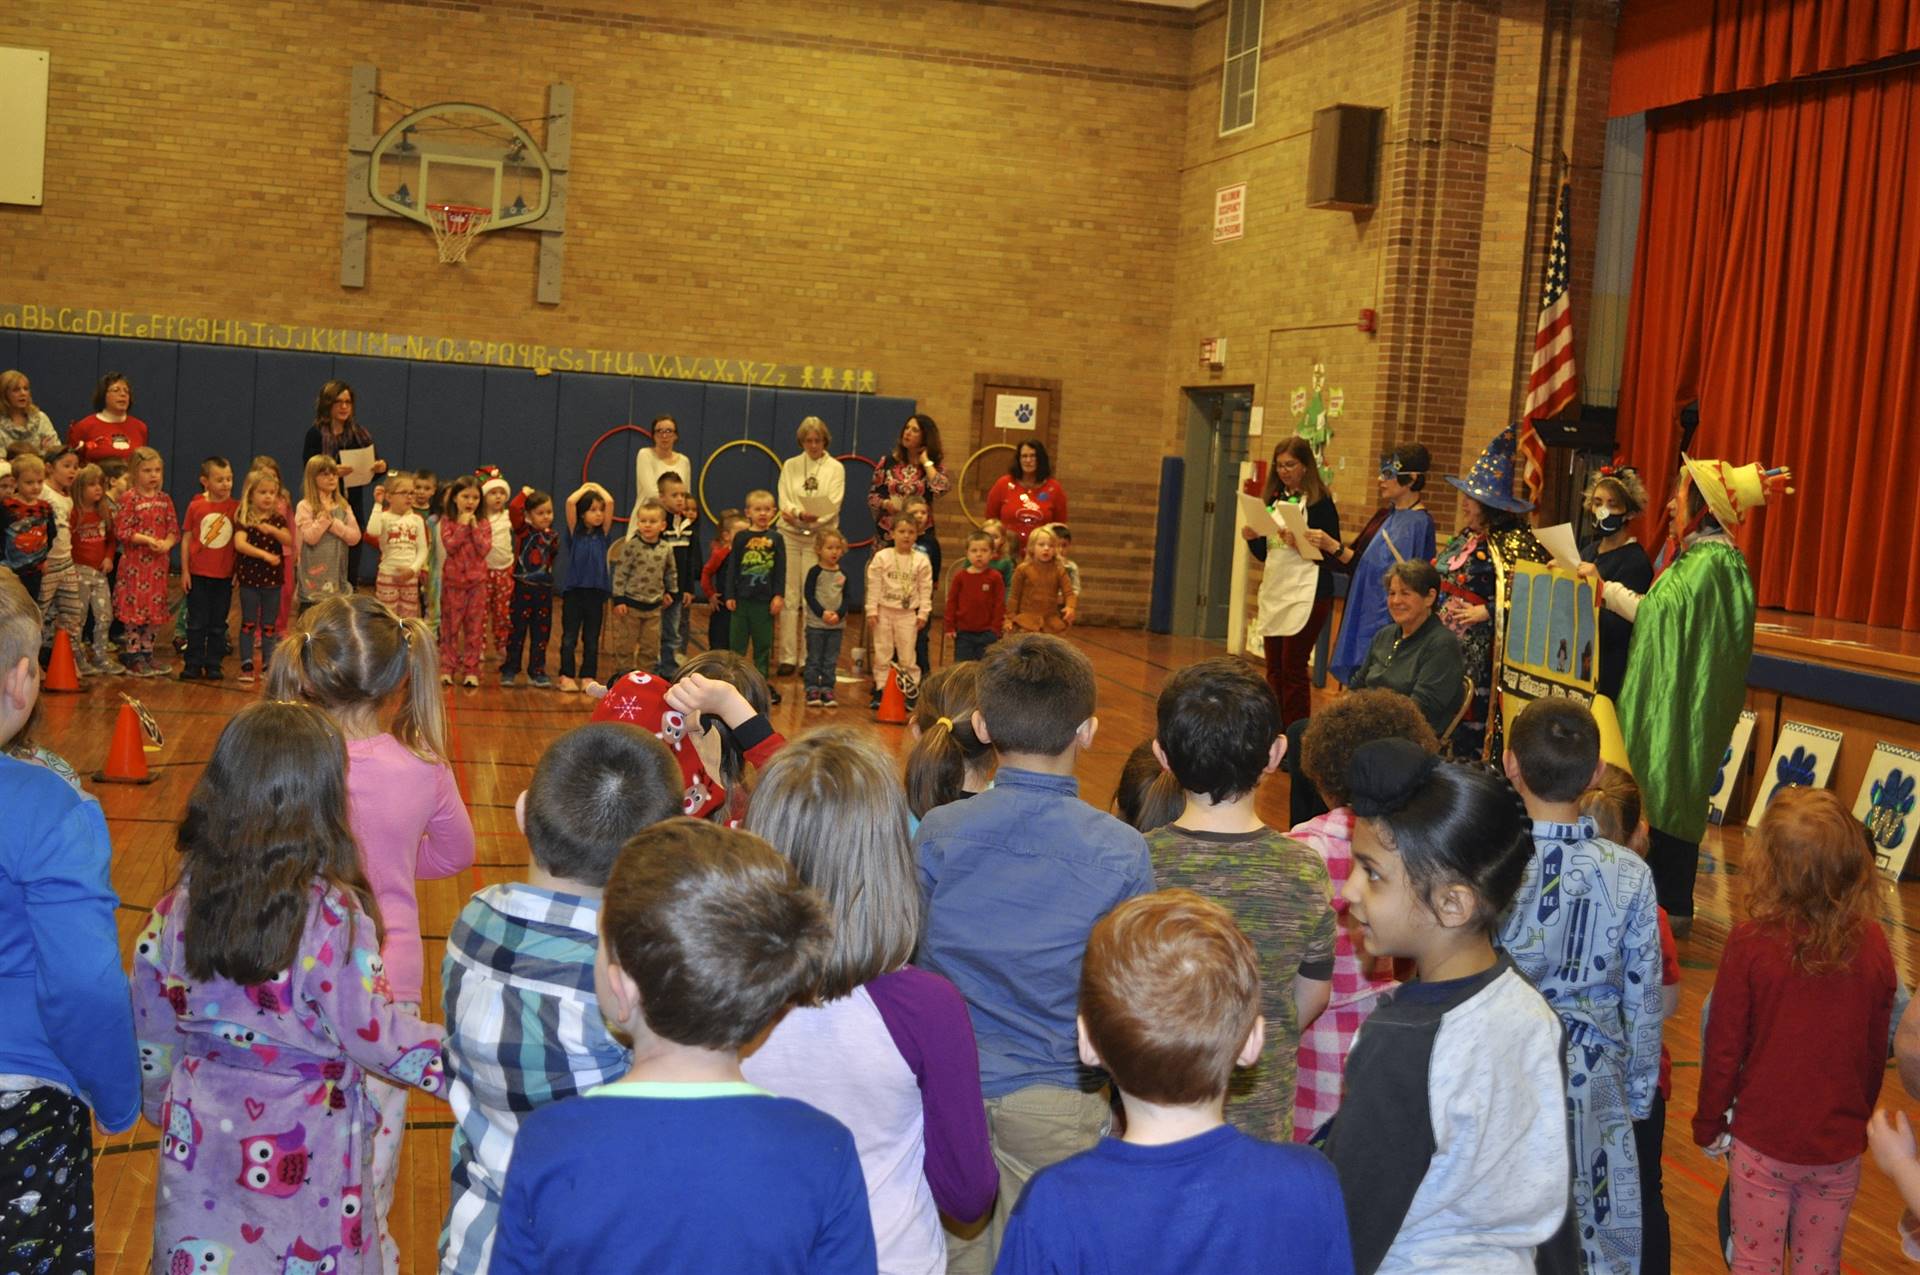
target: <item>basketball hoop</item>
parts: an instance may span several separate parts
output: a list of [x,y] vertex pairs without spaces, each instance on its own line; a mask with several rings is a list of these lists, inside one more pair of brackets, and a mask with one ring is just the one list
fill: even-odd
[[491,209],[476,206],[434,203],[427,205],[428,220],[438,246],[439,260],[444,263],[458,263],[463,261],[473,240],[492,219]]

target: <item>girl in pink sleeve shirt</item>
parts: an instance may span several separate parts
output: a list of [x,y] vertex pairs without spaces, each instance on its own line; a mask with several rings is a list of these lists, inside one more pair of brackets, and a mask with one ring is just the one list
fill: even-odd
[[[396,1007],[417,1015],[422,993],[424,957],[415,881],[454,876],[474,863],[475,835],[447,760],[445,714],[436,683],[438,660],[432,633],[420,619],[400,619],[386,605],[363,593],[328,598],[303,613],[294,632],[276,651],[268,689],[271,698],[308,700],[329,714],[348,741],[347,814],[385,928],[379,963],[360,972],[365,982],[387,985]],[[372,1145],[375,1205],[383,1222],[391,1205],[408,1090],[370,1077],[367,1084],[382,1117]],[[386,1269],[398,1269],[394,1250]]]

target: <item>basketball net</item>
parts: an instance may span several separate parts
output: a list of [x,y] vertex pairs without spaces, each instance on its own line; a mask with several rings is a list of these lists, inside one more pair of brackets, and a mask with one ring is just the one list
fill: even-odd
[[491,210],[482,207],[448,204],[428,204],[427,208],[429,224],[433,231],[438,249],[439,260],[443,263],[458,263],[463,261],[473,240],[492,219]]

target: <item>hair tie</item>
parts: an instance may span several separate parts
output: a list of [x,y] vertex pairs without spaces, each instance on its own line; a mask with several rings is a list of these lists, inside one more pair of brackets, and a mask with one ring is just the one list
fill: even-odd
[[1390,738],[1372,741],[1355,750],[1348,767],[1350,803],[1356,815],[1363,818],[1375,818],[1394,814],[1405,807],[1418,793],[1439,766],[1439,759],[1411,741]]
[[947,716],[941,716],[936,719],[936,725],[943,726],[952,731],[954,723],[952,718]]

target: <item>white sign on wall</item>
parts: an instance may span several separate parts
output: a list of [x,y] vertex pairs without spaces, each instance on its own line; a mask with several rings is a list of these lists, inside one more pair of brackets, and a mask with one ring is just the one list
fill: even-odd
[[1245,182],[1217,189],[1214,216],[1213,241],[1217,243],[1242,239],[1245,227],[1245,209],[1247,185]]
[[995,416],[995,428],[1002,430],[1014,430],[1033,431],[1036,427],[1038,412],[1038,401],[1036,397],[1002,394],[996,399]]

